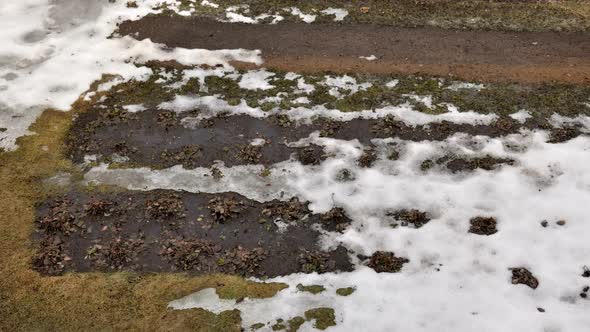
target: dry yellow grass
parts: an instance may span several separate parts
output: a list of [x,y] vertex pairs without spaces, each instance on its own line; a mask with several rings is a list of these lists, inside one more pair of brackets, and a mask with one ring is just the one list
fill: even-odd
[[201,277],[192,277],[182,274],[163,274],[141,275],[129,273],[74,273],[56,277],[43,277],[31,269],[31,258],[34,252],[30,241],[34,221],[35,205],[52,191],[42,181],[60,171],[75,172],[75,168],[63,155],[63,140],[75,114],[84,110],[85,104],[79,100],[72,112],[45,111],[30,129],[37,134],[19,138],[19,150],[0,153],[0,331],[92,331],[129,330],[154,331],[182,330],[201,331],[240,331],[239,311],[229,311],[218,315],[199,309],[175,311],[167,309],[167,302],[207,287],[215,287],[222,298],[228,298],[272,296],[287,285],[275,283],[257,283],[234,276],[216,275]]

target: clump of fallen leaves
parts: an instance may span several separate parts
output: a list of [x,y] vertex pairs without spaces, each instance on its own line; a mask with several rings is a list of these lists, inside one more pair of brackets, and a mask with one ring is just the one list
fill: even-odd
[[416,228],[420,228],[431,220],[427,212],[423,212],[416,209],[407,210],[403,209],[405,210],[400,210],[392,213],[388,213],[387,216],[392,216],[396,219],[401,221],[401,226],[407,226],[410,224]]
[[47,231],[47,233],[54,234],[60,232],[67,235],[75,231],[76,230],[75,217],[69,210],[72,204],[70,200],[66,199],[57,199],[50,204],[48,212],[36,219],[38,224],[39,222],[41,228]]
[[528,286],[533,289],[535,289],[538,287],[539,283],[536,277],[534,277],[532,273],[527,269],[523,267],[516,268],[511,268],[512,276],[511,280],[512,284],[523,284]]
[[491,235],[497,232],[496,226],[497,222],[495,218],[491,217],[483,217],[479,216],[471,219],[470,222],[470,227],[469,232],[480,235]]
[[298,197],[292,197],[288,202],[276,201],[271,202],[267,203],[265,207],[261,212],[264,216],[269,217],[279,217],[284,220],[291,221],[300,220],[302,217],[310,212],[307,206],[308,204],[307,202],[303,203],[299,201]]
[[182,199],[177,195],[171,195],[166,197],[162,197],[152,200],[146,200],[146,210],[149,216],[155,218],[165,218],[180,217],[184,217],[184,205]]
[[106,216],[110,215],[113,211],[114,202],[99,199],[95,199],[84,205],[84,209],[87,214],[93,216]]
[[339,207],[334,207],[329,211],[325,213],[321,214],[320,218],[323,228],[330,231],[335,231],[342,232],[350,224],[352,220],[348,217],[343,209]]
[[368,266],[375,270],[376,272],[380,273],[384,272],[391,273],[399,272],[403,266],[403,264],[410,262],[407,258],[400,257],[396,257],[393,252],[381,251],[377,251],[371,256],[369,261]]
[[242,201],[238,201],[232,198],[226,198],[218,196],[210,200],[208,204],[208,208],[213,219],[218,222],[224,223],[240,213],[243,209],[243,205],[244,205]]
[[65,268],[65,263],[72,259],[64,254],[63,241],[59,236],[50,236],[43,239],[40,243],[39,249],[33,257],[32,262],[33,269],[44,275],[58,275],[62,274]]

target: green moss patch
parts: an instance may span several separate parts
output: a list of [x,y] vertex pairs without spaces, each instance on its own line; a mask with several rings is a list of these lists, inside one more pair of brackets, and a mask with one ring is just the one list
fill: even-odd
[[336,326],[335,318],[335,314],[334,309],[325,307],[310,309],[305,312],[305,316],[306,320],[311,321],[309,320],[314,320],[314,327],[320,330],[324,330],[332,326]]
[[296,287],[299,291],[304,292],[308,292],[315,295],[325,291],[325,287],[321,285],[309,285],[305,286],[301,284],[298,284]]
[[[237,78],[209,76],[202,83],[192,79],[176,90],[165,86],[174,83],[178,83],[182,78],[182,67],[168,63],[153,62],[144,65],[154,70],[154,74],[145,81],[131,81],[118,84],[104,94],[105,100],[100,103],[113,111],[113,120],[119,120],[118,113],[124,105],[141,104],[147,107],[154,107],[163,102],[170,101],[176,95],[204,96],[215,95],[224,100],[230,105],[237,105],[243,101],[250,107],[258,107],[264,111],[289,109],[295,107],[310,107],[322,105],[329,109],[337,109],[344,112],[353,112],[408,104],[418,111],[430,114],[438,114],[446,112],[448,107],[453,106],[460,112],[474,111],[478,113],[505,116],[524,110],[529,111],[535,118],[547,118],[555,113],[565,116],[590,115],[590,86],[561,83],[528,84],[508,83],[488,83],[484,85],[466,84],[446,78],[428,76],[349,74],[359,84],[370,83],[370,87],[353,92],[347,89],[327,86],[325,82],[327,76],[335,76],[329,73],[305,74],[294,80],[286,78],[286,72],[274,71],[269,81],[273,88],[265,90],[258,89],[252,90],[241,88],[238,83],[245,71],[238,71]],[[297,84],[300,79],[315,88],[312,92],[307,93],[298,89]],[[302,97],[308,98],[309,103],[302,104],[297,100]],[[431,98],[431,105],[424,104],[422,98]],[[336,97],[329,92],[334,89],[339,93],[341,97]],[[168,76],[167,81],[161,80],[166,72]],[[396,82],[395,86],[386,86],[392,82]]]
[[344,288],[340,288],[336,290],[336,294],[340,296],[348,296],[355,292],[356,290],[356,288],[354,287],[348,287]]

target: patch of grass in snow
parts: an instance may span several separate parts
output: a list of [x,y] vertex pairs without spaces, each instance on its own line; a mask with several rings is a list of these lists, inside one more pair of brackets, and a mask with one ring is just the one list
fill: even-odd
[[286,13],[282,8],[297,7],[304,13],[317,15],[315,22],[333,22],[334,17],[330,15],[319,15],[319,12],[327,8],[343,8],[349,13],[342,22],[347,23],[370,23],[409,27],[431,26],[452,29],[523,31],[590,31],[590,8],[584,0],[570,0],[550,2],[540,1],[438,0],[399,0],[394,2],[381,0],[370,0],[358,2],[339,0],[324,0],[320,1],[310,0],[297,1],[291,0],[247,1],[231,0],[213,0],[214,3],[219,4],[219,8],[203,5],[200,0],[182,0],[178,10],[195,10],[193,15],[206,16],[225,19],[225,11],[228,7],[240,5],[249,5],[236,11],[240,14],[251,17],[267,14],[278,14],[284,16],[285,21],[302,21],[298,16]]
[[298,284],[296,287],[298,291],[303,292],[308,292],[315,295],[325,291],[325,287],[321,285],[306,285]]
[[336,290],[336,294],[340,296],[348,296],[355,292],[356,290],[356,288],[354,287],[348,287],[344,288],[339,288]]
[[[164,83],[156,83],[161,76],[161,69],[151,66],[156,73],[145,82],[129,82],[118,85],[113,88],[112,100],[121,104],[134,104],[143,102],[148,105],[155,106],[160,102],[169,100],[176,94],[205,96],[210,95],[219,95],[231,105],[238,105],[243,99],[249,107],[259,107],[266,112],[276,108],[287,109],[300,106],[309,107],[316,105],[323,105],[328,108],[348,112],[374,109],[386,106],[395,106],[406,103],[411,104],[415,110],[430,114],[438,114],[446,112],[449,104],[457,107],[460,112],[473,111],[485,114],[492,113],[505,116],[525,109],[535,117],[546,118],[555,113],[565,116],[590,115],[590,108],[583,106],[590,98],[590,86],[559,83],[525,84],[509,83],[488,83],[479,88],[457,87],[457,81],[446,78],[428,76],[347,74],[356,81],[356,85],[370,83],[369,87],[352,91],[350,86],[336,88],[340,97],[330,93],[335,88],[325,84],[326,76],[338,77],[329,72],[302,75],[296,79],[287,79],[285,72],[275,71],[269,82],[273,87],[269,89],[246,89],[239,86],[240,76],[247,72],[239,70],[237,79],[227,77],[207,76],[203,85],[195,79],[190,79],[187,84],[177,90],[166,88]],[[313,91],[307,92],[298,89],[298,80],[304,80],[305,84],[313,87]],[[296,102],[299,97],[306,97],[310,103],[303,104]],[[431,98],[430,106],[422,98]],[[386,85],[394,80],[398,83],[393,86]],[[172,78],[173,82],[180,80],[180,72],[178,77]]]
[[[243,70],[237,71],[230,77],[206,76],[204,82],[192,77],[181,85],[183,69],[189,69],[174,63],[151,62],[140,66],[148,66],[154,73],[144,81],[133,80],[116,84],[109,90],[93,96],[95,102],[111,109],[114,117],[134,116],[122,109],[124,105],[142,104],[147,108],[155,107],[163,102],[172,100],[175,95],[218,96],[230,105],[238,105],[244,100],[249,107],[258,107],[265,112],[277,109],[285,110],[297,107],[310,107],[322,105],[329,109],[337,109],[344,112],[353,112],[409,104],[417,111],[429,114],[440,114],[448,111],[448,106],[455,106],[459,112],[473,111],[478,113],[505,116],[525,110],[538,120],[544,122],[555,113],[564,116],[590,115],[590,107],[584,106],[590,99],[590,86],[560,83],[523,84],[513,83],[485,83],[485,85],[463,85],[459,82],[446,78],[429,76],[397,75],[347,74],[348,78],[354,80],[355,84],[346,84],[336,87],[326,84],[326,77],[342,77],[329,72],[303,74],[293,80],[283,71],[272,71],[272,76],[266,80],[273,87],[266,89],[247,89],[239,86],[240,79],[247,71]],[[300,82],[312,90],[301,89]],[[105,76],[105,80],[117,79],[113,76]],[[300,103],[302,97],[310,102]],[[357,88],[367,83],[367,87]]]
[[[36,134],[19,138],[19,150],[0,153],[0,254],[0,331],[48,331],[53,330],[68,331],[91,330],[184,330],[207,331],[240,331],[241,323],[238,310],[227,311],[217,315],[201,309],[180,310],[176,311],[167,309],[168,302],[204,288],[215,287],[221,298],[241,298],[246,297],[263,298],[273,296],[287,285],[277,283],[258,283],[227,275],[213,275],[201,277],[191,277],[184,274],[160,274],[140,275],[132,273],[73,273],[57,277],[43,277],[31,269],[31,258],[34,254],[31,242],[36,204],[52,193],[52,189],[43,185],[43,180],[62,172],[74,173],[78,171],[65,156],[63,141],[75,115],[89,107],[90,102],[80,99],[74,106],[72,112],[45,111],[29,129]],[[107,92],[102,92],[93,97],[94,101]]]
[[305,317],[308,321],[313,320],[315,321],[313,326],[320,330],[324,330],[332,326],[336,326],[335,318],[335,314],[334,309],[325,307],[310,309],[305,312]]

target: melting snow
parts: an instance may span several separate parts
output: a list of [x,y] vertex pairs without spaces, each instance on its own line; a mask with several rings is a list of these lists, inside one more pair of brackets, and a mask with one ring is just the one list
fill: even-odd
[[299,8],[293,7],[289,7],[291,8],[285,8],[284,10],[288,11],[293,15],[300,17],[300,19],[306,23],[311,23],[315,21],[316,17],[316,15],[303,13]]
[[[203,307],[208,309],[236,307],[242,311],[244,326],[256,322],[290,318],[314,307],[328,306],[336,310],[338,324],[333,331],[360,330],[370,321],[373,331],[407,330],[418,331],[447,330],[467,331],[477,329],[489,331],[526,330],[576,330],[590,323],[587,313],[590,303],[577,295],[588,282],[580,276],[590,256],[586,207],[581,202],[590,200],[590,174],[588,170],[590,141],[582,136],[561,144],[546,144],[547,133],[535,132],[495,139],[457,134],[444,142],[398,142],[401,158],[394,162],[379,160],[372,169],[360,168],[355,162],[363,148],[358,143],[315,137],[314,142],[325,146],[336,154],[318,166],[307,166],[291,161],[272,167],[269,178],[258,177],[263,166],[244,166],[221,169],[225,176],[218,181],[204,176],[206,169],[186,170],[179,167],[158,171],[145,169],[107,170],[104,166],[94,169],[86,175],[87,179],[139,189],[163,188],[213,192],[236,191],[256,200],[264,201],[294,195],[311,202],[310,208],[315,212],[325,212],[335,205],[343,207],[354,220],[351,228],[341,234],[327,234],[321,242],[325,248],[341,243],[357,253],[369,255],[376,250],[390,250],[411,260],[398,274],[377,273],[361,266],[354,273],[298,274],[268,280],[286,282],[292,287],[267,300],[246,300],[239,304],[217,300],[211,290],[170,303],[175,308]],[[445,152],[479,156],[487,154],[516,159],[515,167],[506,166],[494,171],[477,171],[466,174],[454,174],[433,170],[425,174],[419,168],[420,161]],[[416,208],[430,213],[434,219],[420,229],[391,227],[383,212],[404,208]],[[468,233],[469,219],[480,215],[497,217],[499,232],[488,237]],[[521,285],[511,285],[509,267],[525,266],[539,278],[540,284],[536,291]],[[316,295],[297,292],[293,284],[323,284],[328,290]],[[335,288],[354,286],[358,291],[347,297],[335,296]],[[349,169],[354,176],[348,183],[337,180],[335,175],[344,168]],[[556,220],[567,220],[566,226],[556,225]],[[550,223],[546,229],[539,224],[544,219]],[[537,307],[545,308],[546,313],[538,313]],[[377,146],[395,142],[384,140]]]
[[245,89],[254,90],[258,89],[265,90],[272,89],[274,86],[268,83],[267,79],[275,75],[274,73],[262,69],[262,70],[253,71],[249,71],[243,75],[239,83],[240,87]]
[[104,73],[117,74],[123,79],[141,79],[150,74],[150,69],[134,67],[133,62],[144,62],[150,60],[176,60],[184,64],[223,64],[228,67],[231,60],[262,63],[259,52],[242,50],[223,50],[217,51],[177,48],[169,50],[148,40],[138,41],[130,37],[108,38],[115,29],[117,23],[129,19],[136,19],[156,11],[152,9],[160,1],[150,0],[139,2],[138,8],[127,8],[124,0],[114,3],[89,1],[65,0],[48,2],[44,0],[28,0],[24,1],[1,1],[0,6],[0,41],[3,46],[0,55],[0,121],[7,130],[0,133],[0,147],[13,150],[16,138],[28,133],[27,128],[45,108],[69,110],[72,103],[96,80]]
[[342,21],[347,15],[348,17],[348,11],[344,9],[338,8],[328,8],[326,9],[321,11],[320,13],[327,15],[333,15],[335,16],[334,21]]
[[360,56],[359,58],[369,61],[373,61],[379,58],[376,57],[378,56],[372,55],[368,56]]
[[[325,147],[331,156],[319,166],[304,166],[292,159],[272,166],[267,177],[258,176],[265,168],[260,165],[228,167],[216,165],[225,176],[216,180],[205,167],[188,170],[178,166],[162,170],[138,169],[108,169],[107,164],[94,167],[84,175],[85,181],[118,185],[139,191],[160,188],[212,193],[234,191],[261,202],[295,196],[310,201],[313,212],[326,212],[335,205],[344,208],[354,221],[343,234],[325,233],[320,244],[326,248],[342,244],[357,253],[368,255],[377,250],[388,250],[410,259],[399,274],[379,274],[361,265],[352,273],[296,274],[269,280],[287,283],[291,286],[269,299],[221,300],[211,288],[169,303],[173,309],[201,307],[214,312],[235,308],[240,309],[244,325],[302,315],[305,310],[323,306],[334,308],[338,325],[331,330],[409,331],[516,331],[580,331],[590,324],[590,302],[578,295],[589,282],[580,276],[585,265],[590,265],[588,214],[584,202],[590,201],[590,140],[583,136],[558,144],[546,144],[547,132],[523,132],[502,138],[472,137],[459,133],[442,142],[409,142],[396,139],[374,140],[380,158],[372,168],[360,168],[356,161],[366,148],[357,141],[345,141],[319,137],[318,132],[295,144],[314,143]],[[161,0],[138,1],[138,8],[127,8],[124,1],[21,0],[0,2],[0,124],[8,129],[0,133],[0,147],[10,148],[45,108],[67,109],[103,73],[119,74],[118,79],[101,84],[102,91],[123,80],[148,78],[151,69],[133,66],[133,62],[174,59],[184,64],[224,65],[212,71],[191,70],[189,74],[203,82],[206,75],[231,76],[230,60],[261,63],[259,51],[167,49],[148,40],[138,41],[128,37],[107,39],[119,22],[148,15]],[[351,113],[345,113],[320,106],[295,108],[282,111],[295,120],[309,120],[319,115],[341,121],[392,115],[410,125],[447,121],[470,124],[490,124],[497,115],[460,112],[450,104],[445,113],[435,115],[415,112],[409,104]],[[245,100],[233,107],[217,96],[180,96],[158,107],[181,112],[200,107],[204,112],[196,118],[184,118],[186,124],[224,112],[263,117],[274,113],[247,106]],[[420,170],[420,162],[447,154],[477,157],[488,155],[515,159],[515,166],[503,166],[496,170],[454,174],[435,168],[427,172]],[[419,229],[390,226],[385,211],[414,208],[429,212],[434,219]],[[334,97],[368,89],[371,83],[358,84],[354,78],[346,76],[328,77],[324,83]],[[468,233],[469,219],[480,215],[498,218],[498,233],[486,237]],[[238,83],[246,89],[270,89],[272,73],[263,70],[246,72]],[[537,290],[511,284],[509,267],[524,266],[540,279]],[[254,23],[270,18],[275,23],[283,19],[279,14],[248,17],[248,6],[227,8],[228,21]],[[581,115],[572,119],[554,114],[550,121],[555,125],[577,124],[589,132],[590,117]],[[296,291],[294,284],[323,284],[327,290],[317,295]],[[311,93],[314,87],[296,74],[288,73],[302,93]],[[317,18],[294,7],[285,10],[309,23]],[[330,8],[320,12],[341,21],[348,13],[343,10]],[[483,89],[482,84],[456,83],[448,89]],[[335,288],[354,287],[358,290],[348,297],[336,296]],[[386,161],[385,154],[392,145],[399,149],[400,159]],[[179,1],[163,0],[181,15],[191,15],[195,10],[178,11]],[[433,107],[431,96],[411,96],[428,107]],[[510,116],[523,123],[531,114],[523,110]],[[143,111],[144,105],[124,105],[129,112]],[[352,176],[345,182],[337,176],[345,168]],[[96,156],[85,156],[85,163],[96,162]],[[216,7],[215,3],[204,0],[200,5]],[[311,330],[311,323],[304,323],[302,330]],[[557,220],[568,221],[564,226],[556,225]],[[263,145],[262,138],[250,142]],[[125,157],[115,156],[114,160],[125,161]],[[298,102],[310,102],[303,95]],[[397,79],[386,85],[394,88]],[[548,227],[539,225],[545,219]]]
[[509,115],[509,116],[520,123],[525,123],[527,119],[531,118],[532,116],[530,113],[525,110],[521,110],[517,112]]
[[207,6],[214,8],[218,8],[219,6],[218,4],[205,0],[204,0],[200,3],[202,4],[200,5]]

